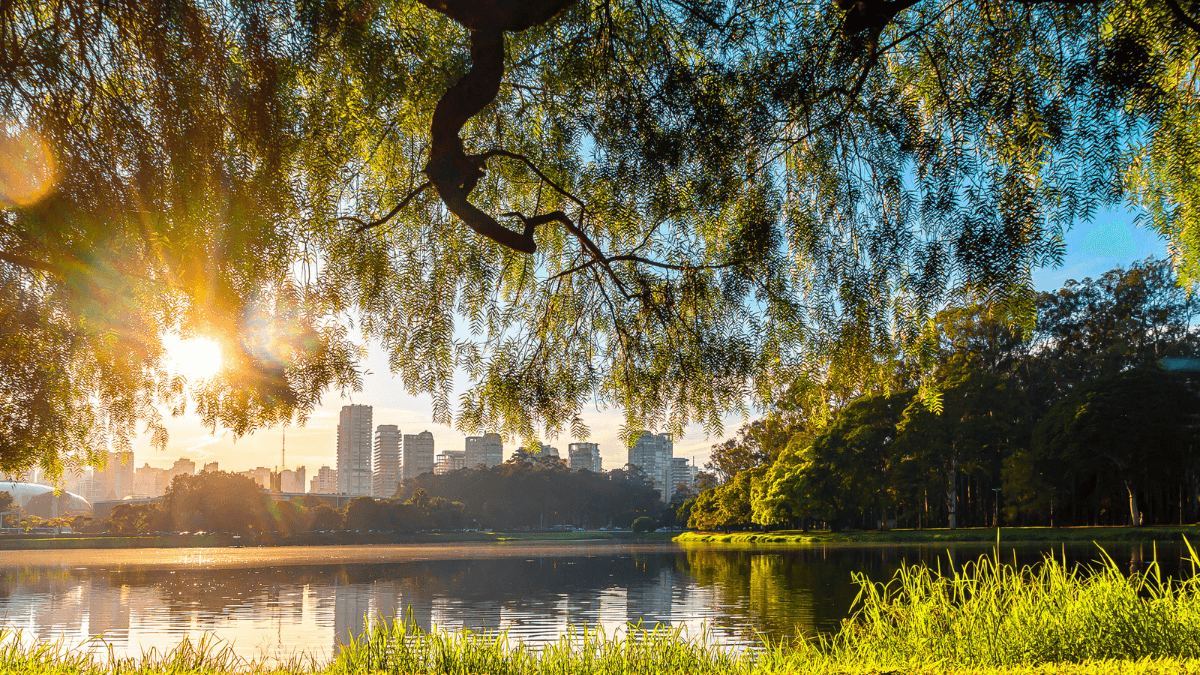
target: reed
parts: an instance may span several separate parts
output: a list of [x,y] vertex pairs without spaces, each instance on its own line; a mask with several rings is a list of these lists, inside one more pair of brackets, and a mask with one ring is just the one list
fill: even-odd
[[[1056,675],[1200,673],[1200,575],[1184,580],[1164,579],[1155,559],[1142,571],[1126,576],[1102,550],[1094,567],[1070,567],[1051,555],[1035,566],[1003,565],[998,552],[957,568],[915,566],[902,569],[888,584],[873,584],[862,576],[854,577],[861,589],[853,613],[836,635],[762,645],[761,649],[736,652],[718,646],[702,636],[686,636],[680,629],[632,627],[625,636],[609,636],[599,629],[568,631],[552,644],[535,648],[496,634],[418,630],[410,621],[378,622],[325,663],[303,656],[284,663],[244,660],[215,638],[184,642],[168,652],[151,651],[137,658],[119,656],[112,650],[69,649],[62,643],[26,643],[13,633],[0,630],[0,672],[37,675],[203,675],[233,673],[269,673],[277,675],[475,675],[703,675],[911,673],[1052,674]],[[1194,575],[1200,561],[1189,544]]]

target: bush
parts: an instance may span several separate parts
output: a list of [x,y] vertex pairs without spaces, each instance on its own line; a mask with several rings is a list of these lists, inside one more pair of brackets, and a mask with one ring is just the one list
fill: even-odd
[[634,533],[643,533],[652,532],[657,529],[657,525],[649,517],[643,516],[634,520],[631,527]]

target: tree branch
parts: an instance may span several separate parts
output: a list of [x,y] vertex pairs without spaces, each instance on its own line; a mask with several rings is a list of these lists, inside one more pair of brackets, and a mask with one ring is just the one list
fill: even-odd
[[0,260],[10,264],[32,270],[38,270],[61,276],[61,270],[52,264],[23,256],[18,254],[14,254],[0,251]]
[[1200,33],[1200,23],[1185,12],[1183,8],[1174,0],[1163,0],[1179,20],[1195,32]]
[[369,222],[365,222],[356,217],[350,216],[337,218],[336,221],[346,221],[355,222],[359,224],[355,231],[359,233],[386,223],[402,210],[408,203],[426,189],[432,186],[432,182],[426,181],[411,192],[395,207],[388,213],[379,219]]

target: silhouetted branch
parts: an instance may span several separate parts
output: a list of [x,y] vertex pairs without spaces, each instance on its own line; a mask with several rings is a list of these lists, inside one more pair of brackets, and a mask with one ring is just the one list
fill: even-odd
[[353,216],[341,217],[336,220],[340,221],[347,221],[359,223],[359,227],[354,231],[361,232],[385,224],[398,213],[413,199],[426,189],[430,187],[432,183],[427,181],[412,191],[394,208],[388,213],[379,219],[369,222],[365,222],[358,218]]

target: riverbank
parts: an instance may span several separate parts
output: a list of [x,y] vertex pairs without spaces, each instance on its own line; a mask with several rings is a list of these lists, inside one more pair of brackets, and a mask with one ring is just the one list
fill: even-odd
[[[942,528],[900,529],[884,531],[809,531],[737,532],[733,533],[687,532],[675,536],[674,540],[681,543],[704,543],[810,545],[838,543],[896,544],[919,543],[995,543],[997,536],[996,528],[960,528],[953,530]],[[1200,525],[1184,526],[1124,527],[1074,527],[1052,528],[1042,527],[1000,528],[1000,540],[1005,543],[1114,542],[1134,543],[1139,542],[1179,542],[1184,536],[1194,542],[1200,541]]]
[[130,536],[86,535],[31,536],[19,535],[0,535],[0,551],[63,549],[116,549],[268,546],[331,546],[386,545],[417,543],[459,543],[551,542],[625,539],[670,541],[674,535],[667,533],[633,534],[627,531],[574,531],[566,532],[544,531],[496,532],[432,532],[411,534],[395,533],[362,533],[345,531],[324,533],[308,533],[292,536],[273,534],[241,536],[213,534],[175,534]]

